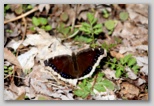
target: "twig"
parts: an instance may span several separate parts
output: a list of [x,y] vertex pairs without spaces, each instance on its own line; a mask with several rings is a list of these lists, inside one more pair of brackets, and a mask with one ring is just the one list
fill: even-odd
[[64,39],[61,40],[63,41],[67,39],[73,38],[75,35],[76,37],[76,35],[79,31],[78,29],[77,31],[73,33],[73,34],[68,37]]
[[24,28],[25,32],[24,30],[22,37],[22,42],[25,38],[27,26],[27,22],[24,16],[22,19],[24,23]]
[[14,18],[9,20],[5,20],[4,23],[5,24],[9,23],[10,22],[15,21],[24,17],[25,17],[30,14],[40,9],[37,8],[39,7],[34,7],[33,9],[27,12],[26,13]]

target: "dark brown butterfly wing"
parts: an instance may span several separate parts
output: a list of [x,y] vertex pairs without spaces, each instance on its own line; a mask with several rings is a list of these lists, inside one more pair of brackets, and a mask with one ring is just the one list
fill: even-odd
[[72,62],[72,57],[68,55],[64,55],[55,57],[53,58],[55,59],[51,58],[47,60],[49,61],[46,60],[45,62],[44,60],[45,66],[49,66],[55,71],[59,74],[61,75],[61,77],[68,79],[75,79],[77,75],[74,70],[74,66]]
[[104,52],[105,51],[101,49],[100,51],[97,47],[96,49],[92,50],[93,49],[88,49],[80,52],[76,55],[76,59],[78,68],[78,77],[81,77],[86,75],[89,74],[93,67],[93,66],[96,62],[99,56],[103,54]]

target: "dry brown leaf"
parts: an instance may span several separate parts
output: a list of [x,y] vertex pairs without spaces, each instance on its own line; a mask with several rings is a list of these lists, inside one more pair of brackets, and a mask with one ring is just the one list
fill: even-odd
[[138,96],[139,94],[139,89],[133,85],[127,82],[123,82],[121,85],[121,88],[120,93],[121,97],[128,99],[133,99],[133,98]]
[[110,51],[111,56],[116,58],[117,59],[123,58],[125,56],[120,53],[118,53],[114,51]]
[[8,60],[9,62],[15,65],[19,68],[22,69],[20,64],[17,58],[16,56],[15,58],[15,56],[11,51],[6,48],[4,48],[4,59]]
[[140,94],[139,97],[140,100],[148,100],[148,93],[143,93],[145,94]]

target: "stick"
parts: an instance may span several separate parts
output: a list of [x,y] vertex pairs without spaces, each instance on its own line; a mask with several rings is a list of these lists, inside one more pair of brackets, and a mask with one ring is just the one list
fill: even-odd
[[38,7],[34,7],[33,9],[27,12],[26,13],[14,18],[9,20],[5,20],[4,23],[5,24],[9,23],[10,22],[15,21],[24,17],[25,17],[30,14],[38,10]]

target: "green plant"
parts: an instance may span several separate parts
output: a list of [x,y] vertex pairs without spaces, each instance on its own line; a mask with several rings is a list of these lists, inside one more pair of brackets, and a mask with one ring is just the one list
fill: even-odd
[[10,66],[4,66],[4,74],[5,78],[4,79],[13,74],[13,68]]
[[104,24],[107,29],[109,32],[108,33],[109,35],[112,34],[113,31],[115,27],[116,21],[112,20],[107,20]]
[[88,43],[92,42],[92,40],[94,39],[83,36],[76,36],[74,40],[76,41]]
[[38,17],[32,17],[32,22],[33,24],[34,26],[31,27],[30,29],[33,31],[34,31],[34,27],[35,25],[35,27],[39,27],[40,25],[40,28],[46,30],[44,31],[48,31],[52,30],[52,27],[48,24],[48,20],[46,18],[40,17],[36,18]]
[[122,40],[120,38],[116,37],[114,37],[114,39],[115,43],[111,44],[107,44],[105,41],[102,45],[102,48],[107,50],[108,53],[112,48],[113,48],[122,42]]
[[110,49],[116,46],[118,44],[107,44],[105,41],[102,45],[102,48],[107,50],[107,52],[111,50]]
[[102,24],[97,24],[97,18],[94,17],[94,14],[90,13],[87,13],[87,16],[88,22],[82,22],[82,26],[78,29],[83,32],[87,35],[89,36],[87,37],[89,37],[94,40],[93,41],[92,43],[96,42],[95,41],[94,35],[97,35],[101,33],[102,32],[103,32],[102,28]]
[[7,34],[8,33],[12,33],[13,31],[9,29],[6,29]]
[[120,60],[118,60],[115,58],[111,59],[107,62],[106,63],[111,69],[116,70],[115,76],[118,78],[122,76],[123,75],[128,76],[125,74],[127,74],[125,70],[126,67],[128,67],[133,70],[134,73],[137,74],[139,70],[139,66],[138,66],[135,58],[131,56],[133,55],[130,54],[125,56],[123,57],[125,58],[120,58]]
[[57,30],[57,31],[65,36],[69,35],[71,30],[71,28],[66,26],[65,25],[65,24],[61,22],[58,27]]
[[103,9],[103,16],[104,18],[108,18],[109,16],[109,14],[107,10],[105,9]]
[[128,19],[129,15],[127,12],[120,12],[119,16],[122,21],[124,21]]
[[[102,77],[104,77],[104,73],[99,72],[95,80],[95,78],[84,79],[79,85],[78,83],[78,89],[76,89],[73,93],[78,96],[82,98],[85,98],[89,95],[94,95],[93,89],[94,91],[94,89],[98,91],[99,92],[104,92],[107,90],[105,89],[114,90],[114,85],[111,81],[104,78]],[[93,83],[94,82],[96,83]]]
[[6,11],[10,9],[10,5],[8,4],[6,5],[4,5],[4,14],[6,14]]

